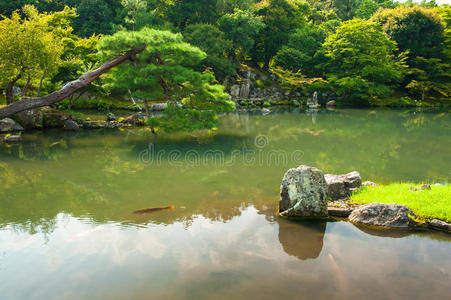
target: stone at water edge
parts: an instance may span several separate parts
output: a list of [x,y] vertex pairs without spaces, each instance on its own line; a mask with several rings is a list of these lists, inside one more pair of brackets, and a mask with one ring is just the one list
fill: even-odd
[[22,112],[17,113],[19,121],[24,128],[28,130],[36,129],[44,127],[43,126],[43,113],[41,109],[40,108],[36,108],[36,109],[27,110]]
[[354,210],[349,217],[349,220],[352,222],[371,226],[375,226],[388,228],[403,229],[408,229],[412,222],[408,216],[416,217],[414,213],[407,207],[403,205],[391,204],[371,203],[373,204],[364,205]]
[[281,196],[279,203],[279,211],[281,216],[294,217],[328,217],[327,192],[327,188],[323,172],[317,168],[306,166],[300,166],[300,167],[288,170],[283,179],[280,192]]
[[64,127],[64,130],[71,131],[76,131],[80,129],[79,125],[74,121],[72,120],[66,120]]
[[116,121],[117,118],[116,117],[114,113],[111,112],[107,114],[107,121],[109,122]]
[[1,120],[0,121],[0,132],[6,132],[23,131],[24,129],[22,126],[10,118],[5,118]]
[[374,187],[378,187],[378,184],[375,183],[370,181],[366,181],[362,183],[362,186],[366,186],[367,187],[371,186]]
[[333,207],[329,207],[328,210],[328,214],[331,216],[336,217],[345,218],[349,217],[353,210],[352,208]]
[[336,107],[336,101],[334,100],[327,102],[326,106],[329,107]]
[[445,222],[437,219],[433,219],[429,224],[429,227],[437,229],[449,231],[451,232],[451,224]]
[[17,143],[21,142],[21,136],[19,135],[8,135],[4,137],[4,142],[9,143]]
[[344,199],[351,195],[352,191],[356,189],[360,188],[362,181],[360,174],[356,171],[350,173],[342,175],[326,174],[325,178],[327,185],[327,192],[329,197],[333,200],[339,200]]

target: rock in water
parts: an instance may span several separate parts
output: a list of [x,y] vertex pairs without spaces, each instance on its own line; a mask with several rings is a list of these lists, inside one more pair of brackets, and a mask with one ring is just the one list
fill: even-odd
[[451,232],[451,224],[449,224],[443,221],[437,219],[433,219],[429,224],[430,227],[432,228],[449,231]]
[[19,135],[8,135],[4,137],[4,141],[7,143],[19,143],[21,140],[21,136]]
[[116,117],[114,113],[111,112],[107,114],[107,121],[109,122],[116,121]]
[[42,128],[43,126],[43,114],[40,108],[36,108],[36,109],[27,110],[19,113],[18,114],[19,121],[24,128],[28,130],[36,129],[38,128]]
[[281,198],[279,204],[279,211],[282,216],[295,217],[328,217],[327,192],[327,187],[323,172],[316,168],[305,166],[301,166],[294,169],[290,169],[284,176],[281,187]]
[[372,204],[365,205],[358,208],[352,212],[349,218],[351,222],[367,225],[399,229],[408,229],[411,222],[408,216],[416,217],[414,213],[407,207],[403,205],[374,203]]
[[327,107],[336,107],[336,102],[337,101],[333,100],[326,103]]
[[24,129],[22,126],[10,118],[5,118],[1,120],[0,121],[0,132],[6,132],[23,131]]
[[360,174],[355,171],[344,175],[340,175],[326,174],[325,178],[327,185],[327,190],[328,196],[330,196],[332,200],[340,200],[348,197],[353,191],[361,186],[362,180]]
[[65,130],[70,131],[76,131],[80,129],[78,124],[75,121],[71,120],[66,120],[64,127]]

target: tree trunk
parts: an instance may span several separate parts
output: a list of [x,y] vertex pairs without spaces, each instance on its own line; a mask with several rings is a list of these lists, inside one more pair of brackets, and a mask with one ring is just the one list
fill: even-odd
[[28,76],[27,82],[24,88],[24,90],[22,94],[24,96],[26,96],[31,80],[31,78],[32,77]]
[[103,74],[112,68],[124,62],[133,56],[144,51],[146,47],[131,50],[119,57],[115,59],[105,63],[97,69],[83,75],[78,79],[67,84],[59,90],[42,97],[30,97],[24,98],[20,101],[12,103],[0,109],[0,119],[7,117],[19,112],[31,109],[50,105],[63,100],[73,94],[78,90],[87,86]]
[[18,80],[22,77],[22,75],[21,73],[15,77],[11,82],[7,83],[5,90],[6,97],[6,101],[8,105],[14,103],[15,99],[14,90],[14,86]]
[[42,87],[43,81],[45,77],[45,73],[44,73],[40,80],[40,82],[37,93],[36,97],[39,97]]
[[150,117],[150,111],[148,103],[146,99],[144,98],[143,100],[146,114],[149,119]]

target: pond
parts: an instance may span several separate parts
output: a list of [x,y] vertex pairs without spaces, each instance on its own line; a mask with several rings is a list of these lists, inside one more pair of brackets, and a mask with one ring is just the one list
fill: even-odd
[[[398,299],[402,298],[443,299],[451,294],[451,236],[440,232],[389,232],[372,230],[345,222],[297,222],[284,220],[276,216],[280,182],[287,169],[303,164],[315,166],[329,173],[342,173],[358,170],[364,179],[382,183],[396,181],[447,183],[451,180],[451,114],[443,111],[427,112],[404,110],[347,110],[308,112],[283,110],[266,116],[259,113],[236,113],[220,116],[221,126],[216,130],[206,133],[152,135],[144,130],[62,132],[50,131],[25,133],[19,146],[0,145],[0,290],[2,299],[255,299],[331,298]],[[143,215],[132,214],[133,210],[173,205],[175,209]]]

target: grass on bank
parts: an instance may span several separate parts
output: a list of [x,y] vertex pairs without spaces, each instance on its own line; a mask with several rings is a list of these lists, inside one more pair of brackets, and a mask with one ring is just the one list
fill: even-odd
[[[365,187],[351,196],[351,202],[358,204],[383,203],[388,204],[396,204],[405,205],[413,211],[419,219],[424,221],[434,219],[439,219],[447,222],[451,222],[451,185],[432,186],[430,190],[421,190],[422,184],[395,183],[376,187]],[[412,192],[411,187],[418,190]]]

